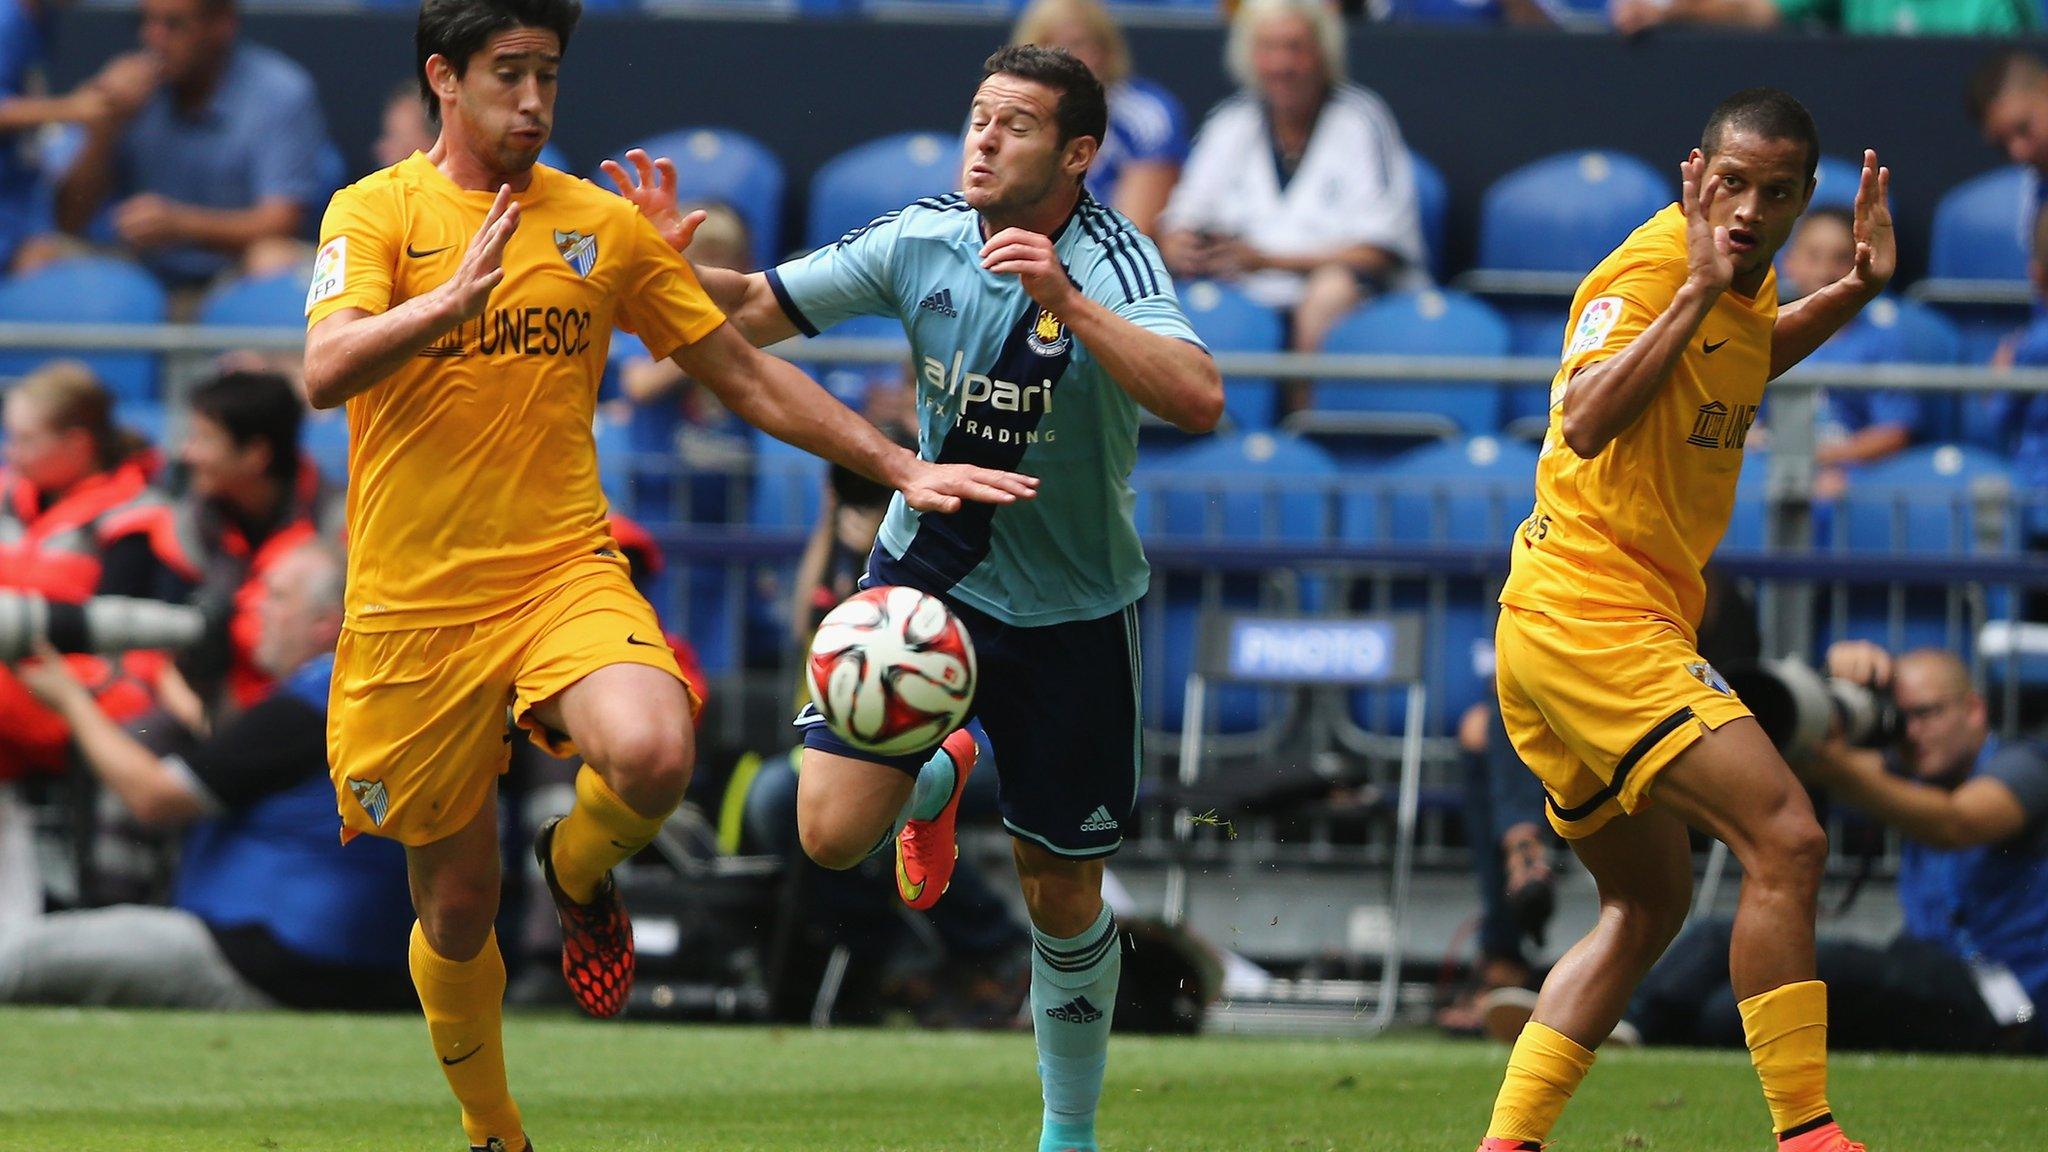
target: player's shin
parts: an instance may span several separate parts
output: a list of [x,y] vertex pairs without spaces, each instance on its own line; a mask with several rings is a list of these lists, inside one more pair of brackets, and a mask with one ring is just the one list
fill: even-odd
[[1055,938],[1035,929],[1030,997],[1044,1105],[1040,1152],[1095,1152],[1095,1114],[1100,1097],[1121,966],[1120,938],[1112,912],[1105,906],[1093,924],[1076,938]]
[[1827,1096],[1827,1019],[1826,986],[1819,980],[1791,983],[1745,1000],[1739,1004],[1746,1040],[1772,1116],[1774,1130],[1783,1138],[1792,1138],[1829,1115]]
[[1523,1145],[1541,1146],[1594,1061],[1594,1053],[1546,1025],[1531,1020],[1516,1042],[1487,1130],[1487,1148],[1511,1148]]
[[596,770],[586,765],[577,772],[575,807],[554,829],[551,853],[557,881],[569,898],[583,904],[593,899],[606,873],[649,843],[669,814],[645,815],[627,805]]
[[471,1146],[484,1147],[495,1137],[509,1149],[525,1147],[520,1113],[509,1093],[501,1036],[502,1004],[506,982],[505,969],[494,932],[477,955],[465,961],[449,960],[432,950],[419,924],[414,925],[409,952],[410,969],[442,1069],[462,1109],[462,1121]]

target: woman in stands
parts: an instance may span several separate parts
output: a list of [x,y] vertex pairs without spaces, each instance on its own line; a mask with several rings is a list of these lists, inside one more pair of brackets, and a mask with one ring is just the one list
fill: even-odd
[[1120,28],[1099,0],[1036,0],[1023,11],[1013,32],[1012,43],[1062,48],[1085,63],[1105,87],[1109,114],[1107,135],[1087,176],[1088,191],[1098,200],[1128,217],[1140,230],[1157,238],[1156,227],[1178,179],[1189,148],[1187,117],[1179,100],[1160,84],[1131,74],[1131,56]]
[[[96,595],[163,597],[167,576],[154,545],[168,527],[168,507],[148,486],[150,457],[146,446],[113,426],[113,400],[87,367],[72,361],[46,365],[6,392],[0,411],[5,435],[0,468],[0,591],[35,594],[56,602],[79,602]],[[6,666],[0,664],[0,781],[63,767],[69,734],[61,719],[31,696]],[[116,662],[84,657],[71,657],[73,668],[117,721],[137,715],[150,704],[150,685],[165,663],[159,654],[135,654]]]

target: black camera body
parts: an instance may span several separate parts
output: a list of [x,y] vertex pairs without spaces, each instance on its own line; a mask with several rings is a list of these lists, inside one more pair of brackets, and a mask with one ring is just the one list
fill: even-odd
[[105,654],[148,649],[180,649],[198,642],[206,630],[205,616],[199,609],[140,598],[96,597],[79,604],[53,603],[34,593],[0,590],[0,661],[20,659],[34,654],[40,644],[48,644],[59,652]]
[[1877,749],[1893,746],[1904,738],[1904,719],[1887,691],[1824,675],[1795,658],[1739,663],[1722,670],[1727,683],[1755,716],[1770,740],[1790,760],[1806,759],[1837,728],[1852,746]]

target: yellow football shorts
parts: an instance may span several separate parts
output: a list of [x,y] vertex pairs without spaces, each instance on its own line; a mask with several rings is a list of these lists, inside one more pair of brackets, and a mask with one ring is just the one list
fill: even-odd
[[1705,732],[1750,713],[1679,628],[1658,617],[1593,620],[1570,618],[1502,605],[1496,632],[1497,685],[1505,728],[1518,755],[1546,786],[1550,824],[1567,840],[1590,835],[1615,816],[1641,810],[1658,773]]
[[[415,846],[433,842],[462,829],[476,815],[508,766],[515,725],[556,756],[575,753],[571,740],[542,726],[530,711],[600,668],[617,664],[650,665],[683,679],[652,608],[632,585],[623,559],[595,558],[566,572],[562,583],[514,609],[475,622],[435,628],[368,632],[345,628],[339,640],[328,714],[329,763],[346,841],[359,833],[373,833]],[[691,691],[692,714],[701,703]]]

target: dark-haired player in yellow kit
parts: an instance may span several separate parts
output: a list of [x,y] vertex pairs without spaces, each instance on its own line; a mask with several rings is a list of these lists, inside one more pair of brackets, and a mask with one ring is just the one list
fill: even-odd
[[1036,482],[1002,471],[927,463],[893,443],[787,363],[753,349],[704,295],[692,270],[623,199],[535,163],[551,126],[558,68],[580,10],[575,0],[425,0],[416,44],[422,94],[442,124],[435,146],[337,193],[326,216],[307,307],[306,385],[315,407],[347,404],[350,435],[348,599],[330,701],[330,759],[344,831],[391,836],[407,845],[416,914],[410,964],[432,1037],[473,1148],[512,1152],[531,1147],[507,1086],[499,1023],[505,973],[493,932],[500,880],[495,778],[507,768],[506,715],[551,750],[583,754],[572,813],[544,829],[535,849],[564,924],[564,972],[584,1009],[605,1016],[622,1008],[632,974],[631,930],[608,873],[647,842],[681,797],[693,755],[692,701],[650,606],[636,592],[608,527],[591,432],[596,392],[613,326],[630,328],[756,426],[900,490],[913,506],[953,511],[963,498],[997,503],[1030,496]]
[[1867,151],[1855,205],[1856,266],[1844,279],[1780,310],[1771,261],[1811,197],[1820,145],[1810,115],[1784,92],[1749,88],[1718,105],[1683,168],[1682,199],[1640,227],[1587,277],[1576,293],[1538,474],[1536,509],[1519,530],[1497,631],[1499,697],[1511,742],[1548,790],[1550,820],[1596,879],[1602,908],[1597,926],[1556,964],[1514,1049],[1481,1152],[1540,1149],[1642,977],[1686,920],[1692,877],[1687,825],[1727,842],[1745,870],[1731,953],[1732,981],[1781,1152],[1861,1152],[1834,1121],[1826,1097],[1826,988],[1813,977],[1816,894],[1827,844],[1803,789],[1750,714],[1695,648],[1704,595],[1702,568],[1728,526],[1743,449],[1767,382],[1801,361],[1883,289],[1897,262],[1887,200],[1889,172]]

